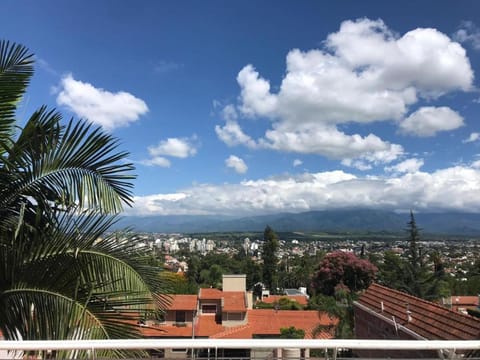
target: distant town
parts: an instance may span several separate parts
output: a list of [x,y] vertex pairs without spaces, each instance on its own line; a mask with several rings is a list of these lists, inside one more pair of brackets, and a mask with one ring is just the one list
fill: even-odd
[[[142,239],[141,243],[152,249],[152,253],[164,260],[165,267],[170,271],[178,273],[188,273],[188,265],[190,257],[198,255],[220,256],[231,258],[247,257],[257,263],[262,263],[263,233],[233,233],[184,234],[180,233],[142,233],[135,235]],[[407,234],[347,234],[305,233],[286,232],[279,234],[279,247],[276,255],[280,265],[289,259],[293,265],[296,259],[307,257],[314,258],[320,254],[342,251],[364,256],[374,262],[381,262],[385,252],[391,252],[403,257],[408,248]],[[476,260],[480,258],[480,237],[469,237],[441,236],[430,235],[418,243],[419,249],[425,254],[437,253],[441,255],[444,271],[452,280],[460,283],[468,280],[466,276]],[[302,286],[309,286],[305,282]]]

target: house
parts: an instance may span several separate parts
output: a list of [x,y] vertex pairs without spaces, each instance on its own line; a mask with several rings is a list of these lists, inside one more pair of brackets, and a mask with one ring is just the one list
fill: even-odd
[[[356,338],[361,339],[440,340],[469,340],[480,339],[480,319],[453,311],[445,307],[375,283],[364,292],[354,304],[355,330]],[[397,351],[393,352],[383,351],[362,351],[357,354],[363,357],[395,357],[416,358],[452,356],[455,354],[436,354],[431,352],[407,351],[403,352]]]
[[[305,338],[316,338],[327,339],[332,337],[338,320],[318,311],[261,309],[253,309],[253,296],[251,292],[246,291],[246,275],[223,275],[223,289],[204,288],[199,290],[198,295],[171,295],[171,300],[163,321],[158,323],[148,322],[142,325],[140,329],[144,337],[151,338],[219,338],[231,339],[270,338],[278,338],[281,333],[280,328],[293,326],[305,330]],[[225,357],[233,357],[246,356],[265,357],[274,350],[256,352],[250,351],[220,350],[220,356]],[[165,349],[164,357],[169,358],[187,358],[186,350],[179,350]],[[275,349],[277,356],[280,351]]]
[[261,300],[257,301],[269,304],[278,304],[281,300],[282,299],[287,299],[294,302],[298,303],[300,306],[305,307],[308,305],[308,299],[303,295],[271,295],[268,297],[266,297]]
[[468,309],[474,309],[478,308],[479,304],[479,296],[452,296],[447,298],[442,299],[443,305],[450,308],[454,311],[466,314]]

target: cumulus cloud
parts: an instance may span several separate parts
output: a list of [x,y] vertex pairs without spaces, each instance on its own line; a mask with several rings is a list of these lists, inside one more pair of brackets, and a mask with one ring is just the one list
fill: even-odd
[[461,142],[466,143],[474,142],[480,139],[480,133],[476,132],[474,132],[470,134],[468,138],[463,140],[463,141]]
[[230,168],[234,169],[237,173],[242,174],[246,173],[248,169],[247,165],[245,164],[244,160],[234,155],[230,155],[225,161],[225,165]]
[[191,138],[170,138],[160,141],[157,145],[148,147],[150,158],[139,161],[139,163],[148,166],[170,167],[171,161],[164,156],[180,158],[185,158],[193,156],[197,153],[197,149],[194,143],[196,136],[192,136]]
[[453,37],[457,41],[463,43],[470,43],[475,50],[480,50],[480,28],[476,26],[473,22],[469,21],[463,21],[459,29],[455,33]]
[[389,172],[402,173],[415,173],[419,171],[420,169],[424,164],[424,163],[423,159],[412,158],[403,161],[393,166],[387,167],[385,167],[385,171]]
[[454,130],[464,125],[463,117],[448,107],[422,107],[403,120],[400,124],[400,130],[405,133],[421,137],[428,137],[435,136],[438,132]]
[[396,173],[389,177],[375,177],[369,176],[361,177],[342,171],[322,172],[255,180],[246,180],[236,184],[224,184],[220,185],[204,184],[193,186],[172,194],[161,194],[144,197],[135,197],[135,207],[127,211],[131,214],[145,215],[150,214],[215,214],[250,215],[280,212],[297,212],[355,207],[396,210],[407,210],[413,208],[420,210],[471,211],[480,213],[480,165],[472,162],[471,166],[457,166],[438,170],[431,173],[415,170],[405,164],[403,174]]
[[[291,152],[316,154],[365,168],[395,160],[404,152],[402,147],[382,139],[374,134],[349,134],[339,128],[340,123],[368,123],[382,121],[398,121],[409,129],[410,121],[402,122],[411,107],[423,99],[437,98],[451,91],[467,91],[472,89],[473,72],[464,48],[444,34],[434,29],[417,28],[400,36],[392,31],[380,20],[359,19],[343,22],[338,31],[329,35],[321,48],[307,51],[291,50],[286,56],[286,73],[277,92],[272,91],[270,83],[250,64],[241,69],[237,77],[240,93],[235,119],[229,118],[223,127],[217,125],[215,129],[219,138],[230,146],[241,145]],[[437,107],[434,114],[443,116],[449,123],[434,124],[420,129],[414,128],[420,134],[430,134],[455,128],[463,124],[463,119],[452,110]],[[252,118],[265,118],[271,121],[271,126],[260,139],[253,139],[242,131],[239,124],[241,117]]]
[[148,107],[144,101],[127,92],[122,91],[114,93],[103,89],[94,87],[92,84],[76,80],[73,77],[71,73],[63,77],[57,90],[59,91],[56,100],[58,105],[65,106],[79,117],[85,118],[92,123],[100,126],[109,131],[119,127],[124,127],[134,122],[139,120],[140,116],[148,112]]
[[298,159],[295,159],[293,162],[293,166],[295,167],[299,166],[303,164],[302,160]]
[[149,159],[147,159],[139,161],[140,164],[148,166],[168,167],[172,166],[171,165],[171,162],[166,158],[160,156],[156,156]]
[[185,158],[196,155],[197,150],[195,146],[189,138],[168,138],[168,139],[160,141],[158,145],[148,147],[149,154],[155,157],[160,156],[168,156],[180,158]]
[[477,161],[472,162],[471,167],[475,169],[479,169],[480,171],[480,160],[475,160]]
[[293,128],[279,124],[275,128],[266,132],[265,138],[260,141],[261,146],[275,150],[309,154],[320,154],[332,159],[343,159],[345,164],[350,163],[351,159],[359,157],[368,162],[379,163],[389,162],[395,159],[404,152],[402,146],[384,141],[374,134],[370,134],[363,137],[358,134],[352,135],[348,135],[333,126],[314,125],[310,124]]
[[256,148],[257,146],[256,142],[248,135],[244,133],[237,121],[231,120],[227,120],[226,124],[223,127],[218,125],[215,126],[215,131],[220,140],[221,140],[230,147],[238,145],[244,145],[250,148]]

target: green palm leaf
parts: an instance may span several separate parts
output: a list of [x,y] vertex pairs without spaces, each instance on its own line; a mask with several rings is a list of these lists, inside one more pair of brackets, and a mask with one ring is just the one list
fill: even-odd
[[[24,92],[32,74],[32,57],[23,46],[0,41],[0,329],[7,339],[39,340],[44,339],[101,339],[139,337],[136,320],[145,311],[165,307],[169,298],[160,294],[168,292],[166,281],[160,281],[159,269],[148,265],[149,251],[137,237],[107,233],[117,217],[106,215],[121,211],[123,206],[132,204],[132,164],[126,162],[127,152],[118,151],[118,140],[83,121],[70,120],[65,126],[61,124],[62,117],[58,112],[42,107],[35,111],[16,137],[14,131],[16,106]],[[58,352],[52,356],[84,358],[92,355],[87,352]],[[127,356],[126,352],[106,351],[98,356]]]
[[[0,143],[10,140],[13,133],[13,127],[15,123],[15,114],[17,103],[21,98],[25,91],[33,74],[33,57],[24,46],[12,43],[2,40],[0,43]],[[2,152],[0,146],[0,154]]]
[[46,210],[53,203],[57,203],[66,208],[74,206],[82,210],[90,208],[107,213],[122,211],[122,203],[131,204],[131,180],[135,177],[131,174],[132,164],[123,162],[128,153],[117,151],[118,141],[110,135],[102,132],[99,128],[93,129],[87,123],[70,121],[66,128],[60,127],[61,114],[42,107],[32,115],[15,143],[6,149],[8,156],[4,161],[3,171],[9,174],[4,178],[4,186],[0,191],[0,207],[7,207],[31,197]]
[[[132,318],[117,312],[93,311],[87,305],[58,293],[35,288],[19,288],[4,292],[0,298],[3,306],[0,312],[2,323],[1,329],[7,339],[43,339],[48,340],[71,339],[97,339],[132,338],[139,338],[138,328],[132,320]],[[62,351],[55,354],[58,358],[72,358],[74,353],[77,358],[87,358],[92,356],[87,352]],[[97,356],[112,357],[123,357],[129,353],[114,350],[107,350],[97,353]]]

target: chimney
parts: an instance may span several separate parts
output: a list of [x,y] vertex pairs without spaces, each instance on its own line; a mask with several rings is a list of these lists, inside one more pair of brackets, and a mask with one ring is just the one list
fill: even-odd
[[412,318],[411,311],[409,309],[409,303],[406,303],[406,308],[407,320],[409,324],[412,320]]
[[381,311],[383,314],[384,310],[384,305],[383,301],[380,302],[381,307]]

